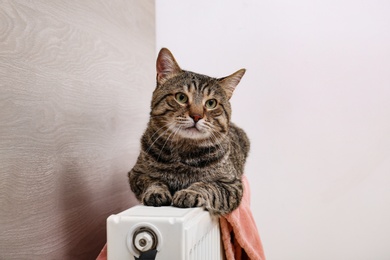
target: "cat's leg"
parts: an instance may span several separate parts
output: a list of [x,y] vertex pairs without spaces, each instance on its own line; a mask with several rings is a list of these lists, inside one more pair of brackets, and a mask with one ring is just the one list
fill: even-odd
[[[189,188],[177,191],[174,195],[173,198],[173,206],[182,208],[201,207],[206,207],[207,202],[205,194],[204,194],[199,190],[191,189],[193,188],[189,187]],[[206,184],[202,184],[203,187]]]
[[129,181],[131,189],[134,193],[139,201],[145,205],[158,207],[161,206],[170,206],[172,202],[172,196],[169,190],[167,185],[159,181],[157,181],[151,178],[146,174],[140,172],[133,168],[129,173]]
[[194,183],[187,188],[176,192],[173,197],[173,206],[184,208],[195,207],[203,207],[214,215],[224,215],[229,213],[238,207],[241,201],[243,192],[243,186],[240,178],[236,178],[232,180],[225,179],[212,182],[198,182]]
[[151,206],[159,207],[160,206],[170,206],[172,202],[172,196],[168,188],[165,184],[159,183],[155,183],[148,186],[148,187],[144,193],[141,199],[141,200],[144,205]]

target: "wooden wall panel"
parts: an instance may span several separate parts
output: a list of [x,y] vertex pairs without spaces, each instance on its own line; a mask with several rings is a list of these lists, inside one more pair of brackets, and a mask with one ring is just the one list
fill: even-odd
[[113,1],[94,0],[76,1],[0,1],[0,255],[0,259],[94,259],[105,242],[105,219],[112,213],[118,212],[136,203],[127,183],[127,173],[135,162],[139,150],[139,138],[146,125],[151,95],[155,85],[155,46],[154,1],[117,0]]

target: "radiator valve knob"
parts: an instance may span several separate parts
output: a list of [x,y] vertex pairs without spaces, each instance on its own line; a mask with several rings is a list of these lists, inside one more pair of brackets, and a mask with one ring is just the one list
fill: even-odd
[[135,247],[141,252],[145,252],[151,249],[156,246],[156,241],[154,241],[155,237],[148,231],[147,230],[137,233],[136,235],[133,242]]

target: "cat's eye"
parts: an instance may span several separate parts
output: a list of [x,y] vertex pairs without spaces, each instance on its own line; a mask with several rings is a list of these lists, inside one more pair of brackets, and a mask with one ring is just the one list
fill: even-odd
[[216,107],[217,106],[217,102],[216,99],[209,99],[211,100],[207,100],[205,104],[206,108],[208,109],[212,109]]
[[183,104],[187,103],[188,99],[187,95],[181,92],[177,93],[175,95],[176,100],[180,103]]

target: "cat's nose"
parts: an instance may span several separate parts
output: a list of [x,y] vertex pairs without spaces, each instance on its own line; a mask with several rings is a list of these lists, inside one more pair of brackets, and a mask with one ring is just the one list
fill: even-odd
[[203,118],[203,116],[199,114],[194,114],[189,116],[194,120],[195,124],[196,123],[201,119]]

